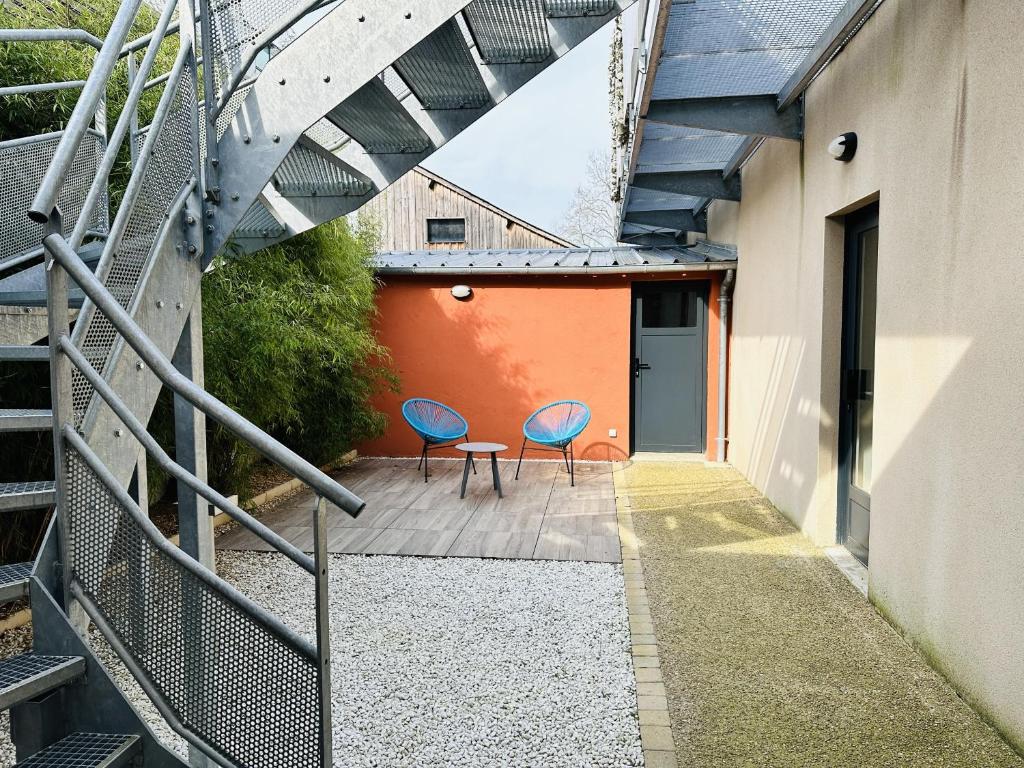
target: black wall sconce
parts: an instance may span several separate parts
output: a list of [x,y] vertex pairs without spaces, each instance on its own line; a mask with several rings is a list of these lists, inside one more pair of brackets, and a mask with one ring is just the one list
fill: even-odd
[[837,137],[829,144],[828,151],[831,156],[835,159],[842,162],[848,162],[852,160],[857,151],[858,139],[856,132],[847,132]]

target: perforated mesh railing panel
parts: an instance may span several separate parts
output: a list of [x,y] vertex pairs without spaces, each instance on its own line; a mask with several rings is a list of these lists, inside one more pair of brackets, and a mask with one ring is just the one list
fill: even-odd
[[465,8],[464,15],[477,46],[481,59],[486,63],[494,64],[511,63],[537,63],[545,60],[551,53],[550,43],[548,38],[544,0],[477,0]]
[[[190,67],[185,67],[165,122],[154,144],[154,154],[150,159],[134,209],[130,213],[123,235],[114,255],[98,276],[117,301],[127,309],[135,295],[166,215],[185,184],[191,180],[196,170],[193,161],[196,115],[195,81]],[[104,315],[89,308],[79,320],[75,333],[76,343],[95,368],[103,372],[117,333]],[[93,390],[83,375],[76,369],[72,380],[73,408],[77,425],[81,423],[93,395]]]
[[340,147],[350,139],[346,134],[325,118],[321,118],[306,131],[305,135],[322,146],[329,150],[334,150]]
[[672,7],[653,93],[654,99],[673,99],[770,94],[776,94],[845,4],[845,0],[697,0],[691,3],[675,3]]
[[218,90],[230,80],[232,73],[240,67],[253,42],[292,6],[298,5],[298,0],[210,0],[210,21],[212,40],[208,47],[216,64],[213,69],[215,84]]
[[[28,219],[27,212],[39,188],[59,143],[61,134],[57,133],[29,139],[0,143],[0,249],[0,267],[5,261],[41,246],[42,226]],[[62,211],[65,235],[70,234],[76,223],[106,146],[105,137],[91,131],[80,145],[58,199],[58,205]],[[99,233],[107,232],[108,203],[104,194],[97,204],[88,228]]]
[[283,766],[313,766],[318,764],[320,716],[317,663],[292,647],[156,546],[137,519],[123,507],[74,447],[65,441],[68,491],[67,510],[68,547],[73,579],[96,608],[177,718],[189,729],[234,763],[253,768],[279,768]]
[[485,106],[490,100],[488,91],[474,62],[456,21],[449,21],[416,45],[395,63],[394,68],[426,109],[448,109],[479,108]]

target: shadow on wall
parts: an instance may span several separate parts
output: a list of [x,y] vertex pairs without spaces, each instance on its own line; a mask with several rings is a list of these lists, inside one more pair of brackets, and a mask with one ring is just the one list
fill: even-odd
[[[558,399],[579,399],[594,407],[593,398],[608,400],[606,376],[593,374],[604,355],[590,346],[572,342],[578,336],[565,326],[574,322],[551,313],[554,308],[565,310],[561,288],[539,283],[527,287],[481,284],[468,301],[456,301],[447,284],[408,281],[386,286],[379,295],[379,338],[392,352],[391,367],[400,379],[401,392],[381,394],[374,404],[390,418],[385,436],[360,446],[359,450],[366,455],[417,456],[423,445],[401,417],[401,402],[412,397],[427,397],[451,406],[468,420],[471,440],[502,442],[510,447],[503,458],[517,458],[523,438],[522,423],[540,406]],[[612,442],[587,440],[596,430],[592,423],[575,443],[576,458],[584,460],[626,459],[626,453]],[[561,459],[560,454],[527,448],[526,458]],[[440,449],[430,455],[461,456],[455,449]]]

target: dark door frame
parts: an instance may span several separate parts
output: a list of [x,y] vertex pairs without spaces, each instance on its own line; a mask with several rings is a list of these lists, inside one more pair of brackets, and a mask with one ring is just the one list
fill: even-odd
[[867,231],[879,228],[879,204],[875,202],[846,216],[844,225],[842,330],[840,364],[840,384],[841,388],[839,406],[837,523],[836,532],[837,543],[844,546],[848,543],[849,521],[849,510],[853,456],[854,409],[847,407],[854,389],[862,386],[863,382],[850,380],[846,372],[854,369],[857,346],[856,338],[859,304],[859,258],[860,236]]
[[710,279],[698,280],[652,280],[646,281],[634,280],[631,284],[630,315],[630,340],[626,368],[629,379],[629,406],[630,410],[629,425],[629,452],[631,456],[636,452],[636,378],[633,367],[637,341],[637,299],[646,290],[654,290],[655,286],[662,288],[669,287],[702,289],[699,293],[702,305],[702,320],[704,328],[701,341],[702,374],[700,378],[701,393],[704,406],[700,423],[699,445],[703,447],[701,453],[706,450],[707,438],[707,410],[708,384],[707,369],[709,326]]

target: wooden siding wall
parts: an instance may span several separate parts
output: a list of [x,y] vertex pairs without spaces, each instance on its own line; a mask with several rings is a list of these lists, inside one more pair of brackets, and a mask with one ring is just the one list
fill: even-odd
[[[458,248],[487,249],[559,248],[565,246],[564,242],[545,236],[498,213],[440,182],[430,188],[430,178],[413,170],[364,206],[360,211],[373,214],[381,225],[381,251],[403,251]],[[466,243],[427,243],[426,222],[428,218],[464,218],[466,222]]]

